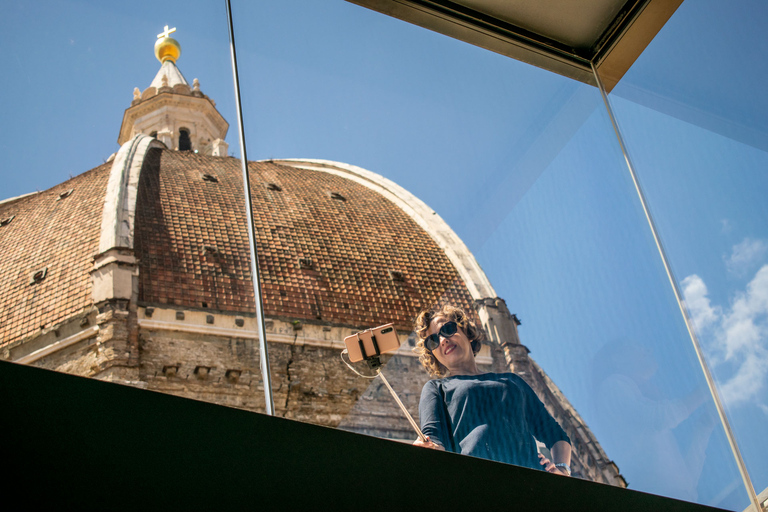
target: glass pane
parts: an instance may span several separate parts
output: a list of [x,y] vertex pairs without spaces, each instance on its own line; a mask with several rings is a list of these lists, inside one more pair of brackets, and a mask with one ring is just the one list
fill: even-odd
[[[560,438],[551,415],[573,444],[572,468],[578,477],[735,509],[744,505],[737,474],[706,394],[706,389],[597,90],[344,2],[234,2],[255,219],[276,411],[285,417],[408,442],[417,436],[381,381],[357,377],[339,358],[345,336],[392,321],[404,346],[385,358],[384,373],[417,422],[444,406],[455,420],[459,400],[434,401],[431,411],[423,405],[439,389],[502,394],[492,408],[482,395],[471,418],[449,437],[432,436],[456,451],[529,466],[538,465],[531,435],[550,447]],[[153,17],[138,16],[135,6],[63,3],[41,7],[18,1],[2,7],[3,89],[4,199],[43,190],[25,198],[0,202],[3,358],[261,412],[264,408],[242,197],[239,154],[224,7],[210,3],[153,5]],[[487,336],[477,356],[467,357],[467,340],[444,333],[436,351],[459,374],[450,353],[476,364],[485,377],[451,376],[435,385],[415,355],[414,319],[419,311],[446,302],[462,307]],[[167,21],[183,49],[176,73],[164,71],[149,51]],[[130,117],[150,139],[121,153],[113,140],[121,114]],[[223,126],[215,112],[231,125],[223,145]]]
[[[527,446],[527,432],[553,445],[552,431],[533,424],[552,415],[570,436],[574,449],[573,469],[579,477],[646,491],[704,503],[729,505],[730,484],[738,478],[673,296],[597,90],[572,81],[343,2],[319,4],[298,1],[267,5],[236,2],[234,9],[248,143],[254,186],[264,285],[277,414],[292,418],[408,442],[417,437],[381,380],[367,381],[355,375],[338,359],[345,336],[393,321],[404,345],[382,370],[412,415],[423,422],[445,411],[457,427],[451,435],[432,430],[434,437],[457,451],[535,467],[537,461],[511,455],[503,431]],[[420,311],[443,301],[464,307],[489,336],[475,360],[479,371],[504,373],[514,369],[545,402],[548,412],[526,409],[530,422],[498,430],[516,416],[503,398],[493,409],[481,398],[469,420],[456,418],[457,401],[435,399],[464,388],[485,390],[489,381],[506,386],[517,377],[456,377],[433,384],[413,353],[413,320]],[[441,354],[468,351],[463,340]],[[260,19],[260,30],[249,29]]]
[[[698,336],[715,379],[744,460],[758,495],[768,486],[767,442],[763,433],[768,411],[768,391],[765,368],[768,364],[768,344],[766,290],[768,271],[768,207],[765,199],[768,189],[765,171],[768,160],[768,105],[761,86],[766,77],[766,67],[757,63],[768,47],[763,28],[768,20],[766,4],[748,1],[725,4],[707,1],[684,3],[611,94],[611,101],[647,197]],[[738,481],[731,482],[734,496],[743,494]],[[742,510],[746,505],[743,498],[730,506]]]

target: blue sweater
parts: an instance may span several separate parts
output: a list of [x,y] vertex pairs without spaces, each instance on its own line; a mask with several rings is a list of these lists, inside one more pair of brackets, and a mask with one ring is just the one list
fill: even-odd
[[550,448],[557,442],[562,440],[570,443],[570,439],[548,412],[530,387],[517,375],[510,373],[500,374],[488,373],[479,375],[466,376],[462,375],[428,381],[423,388],[419,408],[422,432],[449,451],[542,470],[539,460],[535,438]]

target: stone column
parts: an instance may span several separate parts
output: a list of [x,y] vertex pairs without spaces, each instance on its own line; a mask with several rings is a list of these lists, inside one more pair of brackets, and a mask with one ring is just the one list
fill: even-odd
[[228,144],[222,139],[215,139],[212,144],[212,156],[220,156],[224,157],[228,156]]
[[170,130],[162,130],[158,131],[156,136],[157,140],[163,143],[167,148],[171,149],[175,149],[176,145],[173,139],[173,134]]
[[474,302],[474,307],[477,312],[486,333],[487,341],[491,348],[494,371],[500,372],[511,371],[529,380],[532,370],[528,355],[529,349],[520,343],[517,327],[521,323],[515,315],[510,313],[503,299],[497,297],[480,299]]

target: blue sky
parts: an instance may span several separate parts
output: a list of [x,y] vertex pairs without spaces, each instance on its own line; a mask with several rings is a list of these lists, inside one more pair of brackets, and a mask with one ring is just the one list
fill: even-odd
[[[599,95],[593,88],[344,2],[287,0],[279,2],[233,2],[249,158],[321,158],[354,164],[386,176],[417,195],[439,213],[469,246],[501,296],[522,320],[521,340],[580,412],[633,488],[740,510],[748,503],[720,426],[712,424],[712,403],[697,403],[705,384]],[[768,299],[768,176],[768,96],[764,95],[767,7],[760,1],[722,3],[687,0],[615,90],[611,100],[708,358],[722,391],[757,491],[768,486],[767,443],[761,427],[768,419]],[[165,2],[6,1],[0,5],[0,92],[3,199],[47,188],[100,164],[118,149],[117,134],[134,87],[147,88],[159,67],[151,48],[164,25],[176,26],[183,53],[177,64],[189,81],[196,78],[230,124],[230,152],[239,154],[228,37],[222,1]],[[674,469],[702,466],[694,478]],[[616,415],[615,403],[632,405],[625,415]],[[658,423],[632,418],[640,410]]]

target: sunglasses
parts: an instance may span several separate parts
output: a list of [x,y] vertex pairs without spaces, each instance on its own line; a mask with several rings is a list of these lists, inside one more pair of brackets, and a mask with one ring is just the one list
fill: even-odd
[[427,350],[434,351],[440,344],[440,337],[448,338],[456,334],[458,327],[457,323],[453,321],[449,321],[442,325],[438,333],[427,336],[424,341],[424,345]]

